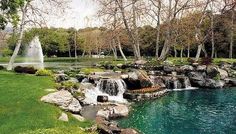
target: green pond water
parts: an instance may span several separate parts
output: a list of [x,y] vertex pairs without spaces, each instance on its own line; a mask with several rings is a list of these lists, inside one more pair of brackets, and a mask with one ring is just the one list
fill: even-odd
[[236,134],[236,88],[232,89],[206,90],[197,90],[187,91],[171,92],[167,95],[161,98],[156,100],[137,103],[132,106],[133,109],[128,117],[117,121],[121,127],[129,127],[138,129],[141,133],[146,134]]

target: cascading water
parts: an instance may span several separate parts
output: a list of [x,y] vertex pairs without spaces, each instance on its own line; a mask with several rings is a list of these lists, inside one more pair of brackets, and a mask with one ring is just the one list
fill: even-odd
[[125,82],[121,79],[114,79],[110,78],[112,79],[100,79],[98,82],[96,87],[92,89],[87,89],[85,93],[85,102],[95,104],[97,104],[97,96],[108,96],[108,100],[111,101],[121,103],[127,103],[127,102],[123,97],[123,95],[126,90],[126,86]]
[[26,51],[25,64],[32,66],[37,69],[43,69],[44,67],[44,58],[42,49],[41,44],[39,40],[39,37],[37,36],[35,36],[28,46]]
[[121,79],[101,79],[98,84],[98,89],[102,92],[107,94],[111,96],[123,96],[123,92],[124,93],[126,89],[126,85],[124,81]]

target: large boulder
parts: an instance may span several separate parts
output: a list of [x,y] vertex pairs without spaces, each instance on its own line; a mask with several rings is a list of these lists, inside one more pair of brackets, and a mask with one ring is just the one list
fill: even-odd
[[69,80],[71,78],[69,76],[63,73],[59,73],[61,74],[55,74],[54,78],[56,82],[61,82]]
[[204,87],[205,85],[205,78],[203,77],[205,77],[204,73],[196,72],[190,72],[188,75],[189,78],[192,86],[197,87]]
[[101,109],[97,112],[97,116],[99,116],[109,120],[109,119],[113,119],[117,118],[124,117],[128,116],[129,112],[129,110],[128,106],[124,105],[118,105],[114,106],[110,106],[106,108],[102,109]]
[[206,69],[207,75],[209,78],[213,78],[218,77],[216,76],[220,73],[218,71],[218,67],[213,65],[209,65],[208,67],[207,65],[207,71]]
[[218,69],[219,74],[221,79],[225,79],[229,77],[229,76],[228,72],[222,69]]
[[141,70],[135,70],[135,71],[128,73],[128,78],[123,80],[125,81],[125,82],[127,86],[127,88],[132,90],[133,89],[139,89],[148,87],[152,87],[153,86],[153,82],[152,84],[151,80],[145,71]]
[[207,67],[206,65],[198,65],[196,70],[199,71],[206,71]]
[[174,66],[165,65],[164,67],[163,65],[163,68],[164,72],[169,73],[171,73],[176,70]]
[[97,102],[103,102],[101,103],[108,102],[108,96],[103,95],[99,95],[98,97],[97,95]]
[[70,92],[63,90],[53,93],[51,93],[47,95],[42,97],[41,100],[42,101],[47,103],[54,104],[60,107],[61,109],[75,113],[79,113],[82,108],[78,100],[73,97]]
[[223,88],[225,84],[225,82],[220,80],[206,79],[205,82],[205,87],[208,88],[214,89],[215,88]]
[[194,67],[190,65],[183,65],[185,66],[181,66],[180,69],[181,72],[187,72],[195,70],[194,69]]

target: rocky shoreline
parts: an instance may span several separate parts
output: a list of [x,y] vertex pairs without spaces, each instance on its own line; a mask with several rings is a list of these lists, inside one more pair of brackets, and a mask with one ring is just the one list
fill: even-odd
[[199,65],[197,64],[180,66],[170,65],[163,65],[148,67],[143,64],[136,64],[132,66],[116,65],[123,70],[129,68],[129,71],[117,71],[95,72],[88,75],[82,73],[74,75],[76,77],[70,77],[63,71],[57,72],[54,76],[56,82],[60,85],[57,92],[48,95],[41,98],[41,101],[53,104],[58,106],[63,110],[80,115],[83,107],[90,105],[101,105],[102,107],[97,112],[95,116],[95,120],[97,124],[97,129],[99,133],[110,134],[116,133],[121,134],[135,134],[139,132],[133,129],[121,129],[116,123],[111,120],[128,116],[129,112],[129,102],[133,102],[138,101],[154,99],[158,98],[175,89],[187,89],[193,87],[207,89],[213,89],[227,87],[236,87],[236,64],[231,64],[223,63],[220,65]]

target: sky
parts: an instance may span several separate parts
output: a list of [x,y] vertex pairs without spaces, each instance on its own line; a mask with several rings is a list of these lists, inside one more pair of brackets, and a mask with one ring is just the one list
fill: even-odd
[[93,0],[71,0],[71,2],[69,5],[69,10],[68,8],[64,14],[64,15],[54,17],[54,18],[49,19],[48,24],[46,25],[53,27],[60,27],[67,28],[74,27],[78,29],[81,28],[95,26],[99,26],[101,25],[99,20],[96,17],[98,6]]

